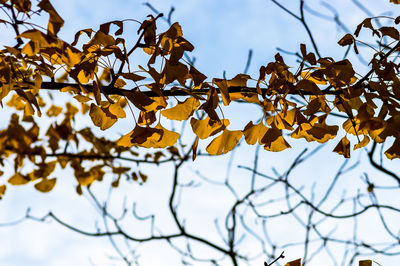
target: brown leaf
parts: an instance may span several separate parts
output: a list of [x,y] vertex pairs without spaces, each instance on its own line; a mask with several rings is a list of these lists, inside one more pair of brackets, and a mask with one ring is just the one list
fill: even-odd
[[334,149],[333,152],[335,152],[339,154],[344,156],[346,158],[350,158],[350,143],[346,136],[344,136],[337,145]]
[[48,30],[51,34],[56,35],[59,31],[62,26],[63,26],[64,22],[64,21],[59,15],[52,5],[49,0],[41,0],[39,4],[38,3],[38,7],[50,14],[49,15]]

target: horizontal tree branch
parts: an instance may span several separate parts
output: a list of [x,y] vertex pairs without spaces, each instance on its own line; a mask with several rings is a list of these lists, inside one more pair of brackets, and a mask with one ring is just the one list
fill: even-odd
[[[51,90],[60,90],[67,87],[72,87],[81,90],[80,86],[89,91],[93,93],[94,89],[93,85],[89,84],[65,83],[55,82],[42,82],[41,87],[42,89]],[[163,95],[167,97],[172,96],[187,96],[191,94],[202,95],[206,95],[209,91],[209,89],[201,89],[189,90],[162,90]],[[111,86],[101,86],[104,93],[108,95],[119,95],[123,96],[124,94],[136,89],[138,88],[130,89],[132,90],[126,89],[118,88]],[[228,89],[229,93],[253,93],[257,94],[257,88],[253,87],[231,86]],[[295,90],[290,92],[287,94],[294,95],[315,95],[317,94],[308,91],[300,90]],[[149,97],[160,97],[160,95],[155,92],[151,91],[140,91],[144,94]],[[341,91],[321,91],[321,95],[338,95],[342,93]],[[271,93],[268,88],[261,88],[261,93],[267,95]],[[220,90],[216,88],[217,93],[220,94]]]

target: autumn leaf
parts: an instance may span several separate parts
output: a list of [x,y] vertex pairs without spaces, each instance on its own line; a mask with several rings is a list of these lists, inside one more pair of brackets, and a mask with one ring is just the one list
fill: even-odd
[[261,143],[264,144],[264,149],[269,151],[276,152],[282,151],[286,149],[291,147],[282,136],[282,131],[274,127],[270,128],[269,128],[261,140]]
[[228,85],[226,80],[224,79],[218,79],[214,78],[213,81],[213,83],[217,85],[220,91],[223,102],[223,103],[225,106],[229,105],[230,101],[230,99],[228,89]]
[[155,128],[162,131],[162,135],[160,139],[155,143],[150,145],[152,146],[149,147],[158,148],[166,148],[166,147],[174,145],[177,141],[180,135],[179,133],[171,131],[165,128],[164,128],[159,122]]
[[393,144],[390,148],[385,151],[385,154],[389,159],[400,158],[400,139],[398,138],[396,138]]
[[232,131],[225,129],[220,136],[219,136],[212,140],[212,142],[207,146],[206,151],[211,155],[216,155],[225,154],[232,150],[237,144],[241,138],[243,134],[242,131],[238,130]]
[[200,104],[199,100],[193,97],[189,97],[191,98],[187,98],[184,102],[179,102],[179,100],[177,105],[171,108],[167,109],[161,111],[161,114],[165,117],[172,120],[179,120],[177,121],[187,120],[194,112],[199,106]]
[[49,179],[45,178],[44,178],[39,182],[34,185],[34,186],[37,190],[41,192],[46,193],[52,190],[54,187],[56,183],[56,178]]
[[301,259],[296,259],[298,260],[291,261],[285,264],[285,266],[300,266],[301,264]]
[[17,173],[15,174],[8,179],[8,183],[12,184],[13,185],[22,185],[26,184],[30,181],[27,177],[20,175],[22,174]]
[[207,116],[205,119],[201,120],[197,120],[197,119],[192,117],[192,118],[190,122],[192,127],[193,132],[201,139],[204,139],[214,135],[223,130],[229,125],[229,120],[227,119],[222,120],[218,121],[210,119],[211,118]]
[[359,266],[372,266],[372,260],[362,260],[360,261],[359,262]]
[[393,27],[382,27],[378,29],[382,34],[382,36],[388,36],[396,40],[399,40],[400,38],[400,37],[399,33],[397,29]]
[[94,124],[102,130],[105,130],[109,128],[117,121],[117,117],[106,109],[105,108],[101,108],[92,103],[91,105],[90,112],[89,114]]
[[245,137],[246,142],[250,145],[254,145],[258,141],[259,144],[261,144],[261,140],[264,136],[268,129],[263,123],[261,120],[259,124],[254,125],[252,121],[250,121],[246,126],[243,131],[243,133]]
[[129,147],[136,146],[148,148],[163,148],[174,145],[179,137],[178,133],[168,130],[159,123],[155,128],[136,126],[133,131],[125,135],[118,140],[118,145],[125,147]]
[[344,136],[337,145],[334,149],[333,152],[335,152],[339,154],[344,156],[346,158],[350,158],[350,143],[346,136]]
[[370,140],[370,138],[366,135],[364,135],[363,140],[355,145],[353,149],[355,150],[366,146],[369,144]]
[[0,185],[0,198],[1,200],[4,195],[6,190],[6,185]]
[[131,147],[135,145],[139,145],[145,143],[148,139],[151,141],[155,142],[160,140],[162,136],[162,130],[159,130],[154,128],[146,127],[142,127],[138,125],[136,125],[134,129],[132,131],[127,134],[123,136],[118,140],[117,144],[124,147]]
[[63,26],[64,22],[64,21],[59,15],[52,5],[49,0],[41,0],[38,6],[40,8],[48,13],[49,13],[48,31],[52,34],[55,35],[59,32],[60,28]]
[[192,146],[192,161],[194,161],[197,155],[197,151],[199,139],[199,137],[196,137],[195,141]]
[[149,112],[144,111],[140,111],[139,116],[137,123],[142,126],[146,125],[148,126],[152,124],[157,120],[155,111],[147,111]]

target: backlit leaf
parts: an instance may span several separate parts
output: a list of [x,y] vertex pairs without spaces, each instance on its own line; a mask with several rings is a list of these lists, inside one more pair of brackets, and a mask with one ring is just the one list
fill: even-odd
[[161,114],[165,117],[172,120],[180,120],[178,121],[186,120],[190,117],[199,106],[200,104],[199,100],[193,97],[189,97],[191,98],[187,98],[184,102],[180,102],[175,106],[171,108],[167,109],[161,111]]
[[229,121],[228,119],[220,120],[221,121],[212,120],[207,116],[205,119],[201,120],[197,120],[196,118],[192,118],[190,122],[192,127],[193,132],[201,139],[204,139],[214,135],[223,130],[229,125]]
[[264,136],[268,129],[264,124],[262,121],[259,123],[254,125],[251,120],[246,126],[243,131],[243,133],[245,137],[246,142],[250,145],[253,145],[257,143],[261,144],[261,140]]
[[225,154],[232,150],[237,144],[241,138],[243,134],[242,131],[238,130],[232,131],[225,129],[220,136],[219,136],[212,140],[212,142],[207,146],[206,151],[211,155],[216,155]]
[[94,125],[98,126],[102,130],[104,130],[109,128],[117,121],[117,117],[104,109],[99,107],[92,103],[91,105],[90,112],[89,114],[94,124]]

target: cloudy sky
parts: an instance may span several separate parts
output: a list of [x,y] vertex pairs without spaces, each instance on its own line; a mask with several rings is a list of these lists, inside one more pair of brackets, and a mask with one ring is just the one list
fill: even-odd
[[[260,66],[272,61],[278,47],[291,52],[298,52],[300,43],[307,44],[308,50],[312,50],[309,38],[304,29],[295,19],[280,9],[269,0],[175,0],[149,1],[153,7],[162,12],[169,13],[171,6],[175,8],[172,17],[173,22],[177,21],[181,24],[185,37],[196,47],[192,54],[196,59],[196,67],[209,77],[222,77],[223,71],[230,78],[243,71],[245,66],[249,49],[253,49],[253,57],[248,73],[256,78]],[[74,233],[54,223],[41,223],[34,221],[27,221],[17,226],[9,227],[0,227],[0,264],[7,266],[32,265],[36,266],[87,265],[124,265],[108,257],[116,255],[108,241],[85,237]],[[0,222],[12,221],[23,216],[27,207],[31,207],[34,214],[40,216],[51,210],[58,211],[68,222],[81,225],[88,230],[93,230],[97,215],[89,201],[74,194],[74,180],[71,172],[65,171],[60,173],[57,186],[53,192],[44,195],[34,191],[32,187],[11,188],[7,192],[5,199],[0,202]],[[66,41],[72,41],[75,31],[86,28],[97,28],[99,24],[109,21],[131,18],[141,21],[153,11],[141,1],[129,0],[71,0],[67,1],[53,0],[53,4],[65,20],[65,25],[60,34]],[[344,48],[338,47],[337,41],[346,33],[334,23],[325,20],[306,12],[306,18],[313,32],[322,56],[330,56],[338,60],[344,55]],[[122,190],[129,194],[132,189],[137,199],[149,199],[142,206],[143,213],[148,213],[153,206],[157,206],[157,197],[167,197],[166,187],[170,186],[170,175],[166,174],[172,169],[167,168],[147,169],[153,173],[153,178],[144,186],[135,186]],[[357,25],[366,16],[366,12],[356,7],[353,0],[336,0],[335,4],[341,20],[352,33]],[[149,251],[143,249],[143,265],[180,265],[180,260],[155,244]],[[302,143],[281,154],[264,154],[261,169],[270,170],[271,162],[279,169],[285,169],[289,158],[294,158],[304,147]],[[331,154],[332,146],[327,145],[324,154],[313,167],[313,171],[333,174],[342,161],[336,154]],[[200,159],[188,168],[213,169],[213,175],[224,175],[229,157]],[[389,0],[361,1],[376,15],[383,14],[396,16],[400,9],[394,5],[388,4]],[[213,208],[213,193],[205,189],[203,194],[196,207],[209,213],[218,215],[218,208]],[[329,16],[334,15],[328,6],[319,0],[305,1],[309,8]],[[242,148],[235,158],[237,163],[250,165],[254,148]],[[249,120],[249,116],[257,111],[227,111],[227,114],[236,119],[238,124]],[[298,15],[298,0],[285,1],[285,5]],[[287,255],[287,259],[302,257],[301,250],[295,250]],[[135,25],[132,25],[132,33],[126,32],[125,38],[136,38]],[[393,260],[381,259],[382,265],[392,265],[398,258]],[[8,120],[4,115],[0,120],[1,130]],[[299,175],[309,176],[311,171],[303,168]],[[365,70],[365,66],[356,62],[361,75]],[[289,63],[295,64],[295,58],[285,54]],[[366,155],[364,151],[352,154],[355,158]],[[167,29],[166,23],[159,22],[160,29]],[[98,193],[106,193],[106,189],[99,188]],[[8,38],[3,31],[0,38]],[[187,208],[188,216],[194,208]],[[251,118],[254,122],[259,117]],[[152,255],[157,249],[157,256]]]

